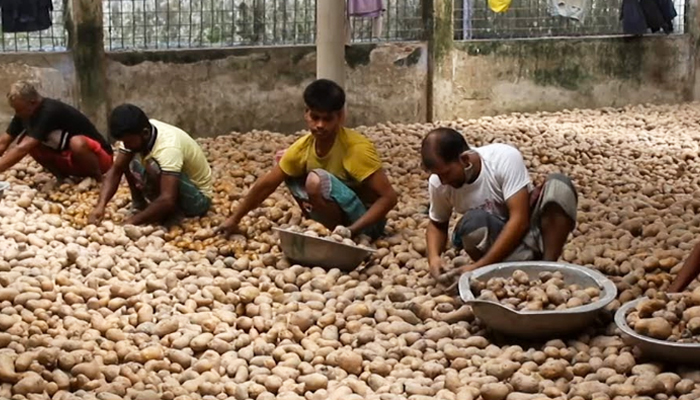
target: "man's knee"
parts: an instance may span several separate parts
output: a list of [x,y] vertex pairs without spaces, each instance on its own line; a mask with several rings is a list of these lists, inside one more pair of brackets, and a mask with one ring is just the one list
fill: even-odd
[[483,227],[487,227],[493,224],[493,222],[498,221],[498,219],[486,211],[479,209],[469,211],[463,215],[458,224],[458,228],[460,229],[462,234],[465,234]]
[[464,214],[458,223],[455,229],[454,244],[463,247],[471,257],[478,253],[482,254],[486,252],[502,229],[504,223],[496,217],[483,210],[471,210]]
[[72,152],[80,154],[84,154],[91,151],[90,147],[88,142],[84,136],[78,136],[74,136],[69,139],[69,148]]
[[329,200],[329,184],[328,179],[327,172],[320,170],[314,170],[309,172],[306,178],[305,185],[305,189],[310,199],[321,199]]
[[160,176],[162,171],[159,165],[156,161],[151,159],[146,162],[144,168],[145,169],[145,173],[149,178],[150,179],[154,179],[158,182],[159,182]]

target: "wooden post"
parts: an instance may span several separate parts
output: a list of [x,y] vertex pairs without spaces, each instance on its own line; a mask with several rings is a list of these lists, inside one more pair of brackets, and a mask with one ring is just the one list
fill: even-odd
[[107,135],[108,95],[107,91],[106,62],[104,47],[103,18],[102,1],[88,0],[70,0],[70,12],[68,16],[67,25],[69,33],[69,41],[68,45],[73,58],[78,84],[78,107],[95,125],[101,131],[103,135]]
[[317,35],[316,39],[317,55],[317,79],[328,79],[332,80],[342,87],[345,86],[345,25],[346,15],[345,0],[322,0],[317,2]]

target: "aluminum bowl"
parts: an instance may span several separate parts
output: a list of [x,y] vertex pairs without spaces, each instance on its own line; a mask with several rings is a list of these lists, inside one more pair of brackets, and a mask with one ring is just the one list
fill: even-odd
[[[506,335],[526,339],[541,339],[572,334],[584,330],[594,323],[600,311],[617,297],[617,289],[613,282],[599,272],[588,268],[566,263],[534,261],[509,262],[490,265],[461,275],[459,283],[459,295],[465,303],[471,305],[475,315],[489,328]],[[471,290],[470,281],[472,277],[484,281],[496,277],[510,277],[517,268],[523,271],[532,279],[537,279],[541,271],[561,272],[567,284],[578,284],[584,287],[598,286],[601,290],[600,300],[578,307],[565,310],[523,311],[513,310],[496,302],[476,299]]]
[[643,356],[664,362],[683,364],[687,364],[700,365],[700,344],[686,343],[677,343],[656,339],[639,334],[627,324],[626,317],[628,313],[638,305],[641,301],[648,300],[647,296],[628,302],[621,306],[616,313],[614,319],[617,326],[622,332],[623,339],[629,344],[636,346],[642,353]]
[[338,268],[344,271],[353,270],[374,253],[374,250],[345,244],[336,242],[326,238],[321,238],[304,235],[304,234],[280,228],[272,228],[277,232],[280,239],[280,247],[286,257],[290,260],[303,265],[312,266],[316,266],[324,268]]

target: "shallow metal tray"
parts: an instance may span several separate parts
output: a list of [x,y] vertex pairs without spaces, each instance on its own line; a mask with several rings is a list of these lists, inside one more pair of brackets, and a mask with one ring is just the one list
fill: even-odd
[[[535,261],[526,262],[509,262],[490,265],[461,275],[459,283],[459,295],[465,303],[471,305],[475,315],[488,327],[498,332],[511,336],[529,339],[539,339],[557,336],[563,336],[581,331],[593,324],[601,310],[616,298],[617,289],[613,282],[599,272],[588,268],[566,263]],[[538,278],[539,273],[544,271],[561,272],[567,284],[578,284],[584,287],[597,286],[602,290],[599,300],[579,307],[565,310],[523,311],[513,310],[499,303],[491,301],[477,300],[471,290],[470,281],[472,277],[484,281],[494,277],[509,277],[517,269],[525,271],[532,280]]]
[[642,301],[647,300],[649,297],[644,297],[628,302],[621,306],[616,313],[614,319],[617,326],[622,332],[623,339],[628,343],[637,346],[644,356],[665,362],[700,365],[700,344],[684,343],[677,343],[656,339],[639,334],[628,325],[626,319],[626,315]]
[[336,242],[330,239],[313,237],[281,228],[272,228],[278,233],[281,249],[288,259],[303,265],[312,266],[316,266],[324,268],[338,268],[344,271],[353,270],[374,253],[374,250],[345,244]]

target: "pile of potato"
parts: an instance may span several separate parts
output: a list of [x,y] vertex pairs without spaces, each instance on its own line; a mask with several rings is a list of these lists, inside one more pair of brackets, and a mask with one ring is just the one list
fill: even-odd
[[654,298],[641,301],[626,317],[627,323],[638,333],[652,338],[680,343],[700,343],[700,286],[692,292],[681,295],[668,296],[661,293]]
[[[352,273],[295,265],[283,258],[272,226],[300,225],[301,211],[284,187],[242,221],[243,234],[226,240],[213,233],[254,182],[272,166],[274,153],[299,137],[259,131],[200,140],[213,166],[216,184],[212,212],[202,219],[189,219],[179,226],[159,227],[121,226],[130,211],[126,182],[108,207],[108,219],[98,227],[85,224],[97,196],[97,186],[89,180],[56,187],[38,165],[27,160],[3,175],[12,185],[0,207],[0,398],[22,399],[179,400],[191,399],[422,400],[691,400],[700,398],[699,369],[636,361],[634,350],[624,343],[609,316],[622,302],[663,292],[700,234],[700,162],[698,155],[700,108],[695,104],[509,115],[443,123],[461,130],[473,147],[494,142],[512,143],[520,148],[536,182],[558,170],[572,177],[580,192],[578,225],[562,256],[563,260],[595,268],[611,277],[619,288],[619,298],[607,307],[608,317],[578,335],[535,344],[493,339],[460,299],[445,292],[430,276],[426,255],[427,174],[420,168],[420,139],[436,124],[382,125],[359,128],[376,143],[399,197],[399,205],[390,213],[386,237],[375,242],[374,261]],[[451,248],[444,256],[454,263],[465,256]]]
[[300,225],[283,225],[282,228],[297,233],[303,234],[307,236],[328,239],[338,243],[342,243],[347,245],[368,248],[372,248],[371,239],[369,236],[362,234],[353,239],[348,233],[342,235],[338,233],[334,233],[321,224],[308,219],[303,221]]
[[577,284],[566,284],[562,273],[558,271],[553,272],[545,271],[538,273],[538,279],[530,279],[527,273],[521,270],[515,270],[509,278],[494,277],[487,280],[472,279],[471,284],[472,290],[477,294],[479,300],[483,300],[497,302],[515,310],[533,311],[554,310],[564,310],[582,306],[597,301],[601,293],[600,288],[596,286],[582,287]]

